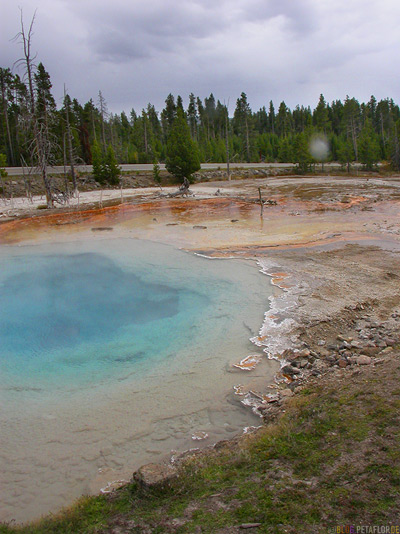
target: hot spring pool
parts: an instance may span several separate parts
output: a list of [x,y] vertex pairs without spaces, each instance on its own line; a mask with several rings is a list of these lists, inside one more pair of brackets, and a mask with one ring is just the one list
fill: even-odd
[[129,477],[134,469],[147,461],[158,461],[174,449],[183,450],[197,445],[191,435],[200,431],[208,433],[207,445],[235,434],[246,426],[259,423],[258,419],[243,408],[232,395],[232,386],[262,376],[266,383],[277,369],[277,363],[266,361],[252,374],[233,370],[231,364],[258,350],[248,340],[261,326],[273,288],[254,262],[242,260],[208,260],[164,245],[138,240],[116,239],[17,247],[9,246],[0,247],[0,391],[2,496],[0,507],[0,519],[24,521],[69,504],[82,493],[97,491],[109,481]]

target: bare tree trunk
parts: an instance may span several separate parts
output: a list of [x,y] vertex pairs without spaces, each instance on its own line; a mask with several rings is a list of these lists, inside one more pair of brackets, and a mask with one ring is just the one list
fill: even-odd
[[358,154],[357,137],[356,126],[354,122],[354,120],[352,117],[351,122],[351,131],[353,146],[354,151],[355,155],[355,160],[358,161]]
[[247,160],[249,163],[250,159],[250,149],[249,136],[249,132],[247,116],[246,114],[245,124],[246,130],[246,150]]
[[27,167],[26,163],[22,156],[21,155],[22,162],[21,160],[22,166],[23,176],[25,188],[26,195],[28,200],[32,202],[31,182],[30,177],[30,170],[28,170],[28,175],[26,175],[25,170]]
[[[72,141],[72,137],[69,118],[69,105],[65,105],[66,111],[66,124],[67,130],[68,152],[68,156],[70,168],[71,176],[73,184],[73,194],[76,195],[77,189],[77,183],[74,163],[73,152]],[[64,86],[64,104],[65,102],[66,93],[65,88],[65,84]],[[65,139],[64,141],[64,147],[65,145]]]
[[260,186],[258,189],[259,195],[260,211],[260,217],[264,216],[263,215],[263,211],[264,203],[262,197],[261,190]]
[[227,109],[226,118],[226,134],[225,138],[226,146],[227,169],[227,173],[228,181],[232,180],[231,179],[230,170],[230,162],[229,143],[229,124],[228,115],[228,111]]
[[23,22],[22,9],[21,12],[21,31],[19,35],[21,36],[23,45],[24,57],[21,61],[25,64],[26,72],[28,79],[31,118],[33,123],[35,145],[35,149],[38,161],[38,166],[40,170],[44,184],[46,193],[46,199],[48,208],[52,208],[54,204],[51,187],[51,182],[47,173],[47,167],[48,163],[46,155],[47,149],[46,128],[40,127],[36,113],[36,105],[33,81],[33,76],[32,72],[34,59],[31,55],[31,43],[33,27],[36,13],[34,14],[27,34],[26,35]]
[[144,123],[144,136],[145,152],[147,155],[148,151],[148,147],[147,132],[147,128],[146,119],[147,118],[143,117]]
[[106,111],[106,107],[105,100],[103,96],[101,91],[99,91],[99,97],[100,111],[101,117],[102,137],[103,146],[104,154],[106,149],[105,131],[105,127],[104,122]]

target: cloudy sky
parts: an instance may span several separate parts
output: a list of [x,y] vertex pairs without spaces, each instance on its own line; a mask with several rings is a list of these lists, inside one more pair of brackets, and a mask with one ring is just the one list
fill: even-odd
[[181,94],[186,105],[190,91],[202,98],[212,93],[223,102],[229,99],[231,112],[241,91],[246,92],[253,111],[266,104],[272,99],[277,107],[283,99],[291,109],[297,104],[316,106],[321,91],[328,102],[349,95],[366,102],[372,93],[379,99],[389,96],[400,103],[398,67],[400,63],[400,2],[395,0],[70,0],[0,0],[0,67],[11,66],[21,55],[21,45],[10,40],[20,31],[20,5],[27,27],[37,9],[32,47],[51,75],[55,97],[60,103],[65,82],[71,96],[84,103],[92,97],[96,102],[99,89],[103,94],[112,112],[139,110],[151,101],[160,110],[168,93]]

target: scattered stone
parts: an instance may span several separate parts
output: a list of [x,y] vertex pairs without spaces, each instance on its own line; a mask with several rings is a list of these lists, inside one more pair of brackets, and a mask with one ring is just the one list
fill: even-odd
[[195,225],[194,224],[193,229],[207,229],[207,226],[199,225]]
[[291,389],[287,388],[280,391],[280,395],[283,397],[290,397],[294,395],[293,391]]
[[176,475],[176,471],[173,467],[165,465],[159,464],[150,463],[143,466],[137,471],[133,475],[133,479],[139,483],[143,488],[147,489],[164,486],[170,482]]
[[357,357],[357,364],[360,365],[369,365],[371,362],[372,361],[370,357],[364,354]]
[[113,492],[113,491],[122,487],[127,484],[128,484],[128,480],[119,479],[121,480],[117,480],[110,482],[108,482],[106,486],[100,489],[101,494],[107,494]]
[[263,524],[259,523],[244,523],[246,524],[242,524],[238,527],[241,529],[247,529],[258,528]]
[[393,351],[394,350],[392,346],[389,346],[385,348],[378,354],[382,355],[385,355]]
[[113,228],[111,227],[95,227],[91,228],[91,231],[96,232],[109,231],[113,231]]
[[371,347],[363,347],[363,354],[364,354],[371,357],[377,355],[380,351],[381,350],[377,347],[373,346]]
[[292,377],[293,375],[297,375],[301,373],[302,372],[298,369],[289,364],[288,364],[281,368],[282,374]]
[[339,367],[342,368],[346,368],[348,364],[346,360],[344,359],[340,359],[338,362]]

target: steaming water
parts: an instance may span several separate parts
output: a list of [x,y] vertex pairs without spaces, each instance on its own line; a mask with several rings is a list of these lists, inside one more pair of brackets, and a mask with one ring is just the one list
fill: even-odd
[[[242,373],[233,372],[230,365],[255,350],[247,339],[260,328],[272,287],[253,263],[240,260],[206,260],[164,245],[125,239],[115,239],[25,247],[3,247],[0,251],[0,396],[2,498],[0,506],[0,519],[23,521],[68,504],[80,494],[98,490],[109,481],[130,476],[133,469],[148,461],[159,460],[172,449],[181,450],[198,445],[190,438],[194,432],[203,431],[210,435],[205,445],[227,437],[247,426],[259,423],[232,396],[232,386],[250,379]],[[257,373],[272,377],[274,363],[265,362]]]

